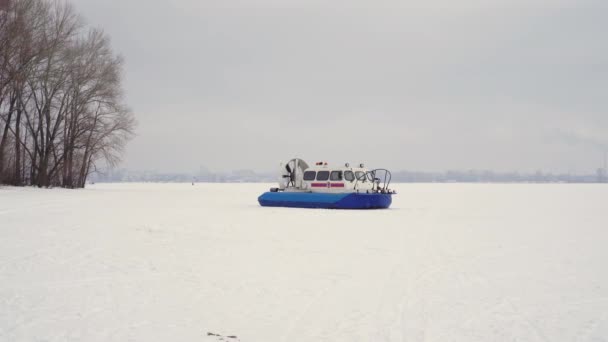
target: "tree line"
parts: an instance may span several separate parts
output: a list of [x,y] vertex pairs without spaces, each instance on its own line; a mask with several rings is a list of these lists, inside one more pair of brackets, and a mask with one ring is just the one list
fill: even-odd
[[16,185],[35,185],[41,187],[59,186],[69,188],[84,187],[88,176],[100,166],[114,166],[119,160],[126,143],[133,136],[135,121],[132,112],[124,103],[124,92],[121,85],[123,59],[111,49],[109,38],[102,30],[88,27],[70,4],[60,1],[38,0],[0,0],[0,183]]

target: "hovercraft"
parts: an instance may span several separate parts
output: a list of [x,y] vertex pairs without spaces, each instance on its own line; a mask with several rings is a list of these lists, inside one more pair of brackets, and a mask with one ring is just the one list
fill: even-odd
[[314,166],[310,166],[303,160],[296,158],[280,166],[279,187],[273,188],[259,196],[258,200],[261,206],[279,207],[340,209],[388,209],[392,202],[392,195],[397,193],[389,188],[391,173],[385,169],[378,169],[368,170],[363,163],[354,168],[347,163],[340,167],[330,167],[327,162],[317,162]]

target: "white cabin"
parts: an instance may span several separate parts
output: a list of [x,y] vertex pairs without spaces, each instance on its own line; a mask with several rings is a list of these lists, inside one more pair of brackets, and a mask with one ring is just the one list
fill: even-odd
[[281,164],[281,168],[278,191],[295,192],[333,193],[372,192],[376,189],[378,185],[368,169],[362,164],[355,167],[351,166],[347,163],[342,166],[331,166],[326,162],[317,162],[314,166],[310,166],[302,160],[297,158],[291,160],[285,164]]

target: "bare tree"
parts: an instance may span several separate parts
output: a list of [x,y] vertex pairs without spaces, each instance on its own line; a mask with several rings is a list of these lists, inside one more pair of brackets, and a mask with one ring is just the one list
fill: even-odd
[[[108,38],[100,29],[85,29],[82,21],[69,4],[60,1],[50,2],[43,0],[11,0],[6,8],[0,10],[0,135],[0,182],[11,182],[15,184],[32,184],[42,187],[54,186],[83,187],[89,174],[94,171],[97,162],[113,165],[117,162],[126,143],[133,135],[135,122],[132,113],[123,102],[123,92],[121,86],[122,59],[113,53]],[[14,167],[5,168],[9,164]]]
[[[7,175],[8,171],[5,167],[5,151],[9,138],[9,133],[14,126],[19,132],[22,110],[20,104],[22,92],[31,69],[36,63],[37,59],[41,54],[41,44],[35,41],[35,37],[40,30],[41,23],[46,19],[45,13],[49,4],[36,0],[7,1],[7,5],[0,12],[0,120],[0,124],[4,124],[0,141],[0,181],[7,181]],[[17,136],[13,137],[15,150],[13,154],[19,154],[21,148]],[[20,159],[15,155],[15,165],[19,164]],[[17,171],[17,167],[12,171]]]
[[[75,64],[72,69],[70,110],[64,126],[64,150],[67,151],[65,160],[66,166],[63,171],[63,183],[67,186],[83,186],[96,160],[101,159],[113,166],[119,159],[120,151],[128,139],[132,136],[134,123],[132,114],[122,103],[122,90],[120,86],[120,77],[122,70],[122,59],[112,54],[108,38],[99,30],[90,30],[87,36],[81,39],[74,47]],[[75,161],[76,157],[80,157],[80,161]]]

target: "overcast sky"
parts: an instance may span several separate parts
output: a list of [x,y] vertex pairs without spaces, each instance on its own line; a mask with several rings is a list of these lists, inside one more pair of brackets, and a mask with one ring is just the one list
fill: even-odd
[[602,164],[602,150],[608,148],[608,0],[411,0],[340,1],[316,0],[217,0],[141,1],[129,0],[71,0],[90,25],[101,27],[111,36],[115,50],[124,56],[127,100],[139,122],[136,138],[128,145],[123,168],[191,172],[203,165],[214,171],[247,168],[273,171],[279,162],[298,155],[308,161],[366,162],[368,166],[415,170],[476,169],[569,172],[592,172]]

